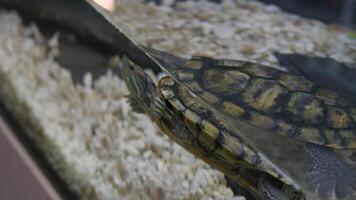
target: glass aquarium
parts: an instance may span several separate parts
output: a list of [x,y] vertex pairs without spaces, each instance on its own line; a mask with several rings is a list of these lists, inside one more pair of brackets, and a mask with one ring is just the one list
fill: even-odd
[[[29,174],[34,177],[50,199],[250,199],[296,199],[347,200],[356,199],[356,2],[351,0],[98,0],[0,0],[0,115],[0,131],[14,138],[18,154],[0,154],[3,161],[18,156],[30,166]],[[24,190],[25,185],[11,184],[15,176],[8,175],[8,180],[1,182],[0,199],[23,198],[37,190]],[[23,169],[15,168],[9,172],[3,170],[12,168],[9,161],[6,166],[0,168],[0,174],[19,173]]]

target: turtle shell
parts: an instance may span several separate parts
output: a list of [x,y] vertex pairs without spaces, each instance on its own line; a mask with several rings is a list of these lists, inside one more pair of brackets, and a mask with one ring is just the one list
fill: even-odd
[[[183,121],[185,126],[181,129],[190,136],[182,138],[180,133],[176,130],[172,132],[173,128],[165,125],[162,119],[157,124],[169,137],[194,154],[222,172],[240,183],[244,188],[249,190],[257,199],[263,199],[262,194],[258,187],[258,180],[267,174],[271,175],[277,180],[290,184],[286,177],[278,173],[275,169],[265,157],[245,143],[238,135],[233,132],[227,130],[223,122],[218,120],[209,109],[204,107],[192,94],[186,87],[177,83],[170,77],[164,77],[158,82],[158,87],[163,97],[167,102],[168,107],[174,111],[178,117],[174,122],[176,126]],[[299,197],[302,194],[298,193]]]
[[[277,174],[283,181],[292,185],[298,190],[302,190],[309,199],[356,199],[356,190],[354,186],[356,182],[356,134],[355,130],[356,110],[351,104],[331,90],[316,84],[306,78],[269,67],[249,62],[232,60],[219,60],[203,57],[194,57],[184,65],[173,68],[162,66],[174,81],[167,81],[179,91],[168,90],[172,95],[170,99],[165,93],[165,89],[161,90],[163,95],[176,110],[192,110],[198,113],[194,118],[213,117],[212,121],[222,125],[225,131],[237,138],[255,154],[259,155],[260,161],[266,164],[267,168],[259,167],[270,174]],[[223,141],[227,144],[231,139],[222,140],[221,133],[210,136],[213,141]],[[192,114],[183,112],[185,119],[193,119]],[[186,124],[200,124],[195,119]],[[204,134],[211,133],[208,129]],[[231,149],[236,145],[240,144],[232,144]],[[215,128],[219,125],[213,124]]]
[[209,58],[195,57],[187,62],[184,66],[174,72],[174,76],[185,83],[194,94],[198,94],[225,114],[233,118],[243,119],[254,125],[278,134],[294,138],[303,141],[339,149],[350,148],[356,148],[356,108],[332,91],[319,85],[315,84],[306,78],[269,67],[249,62],[230,60],[216,60]]
[[[197,147],[203,151],[202,154],[214,157],[214,161],[224,165],[226,174],[234,174],[234,170],[244,165],[246,167],[258,168],[276,177],[280,177],[264,158],[264,157],[246,144],[234,133],[227,130],[223,122],[218,120],[211,112],[211,111],[200,104],[186,87],[177,83],[170,77],[164,77],[158,82],[158,87],[164,97],[177,113],[181,115],[185,124],[192,136],[190,137],[188,142],[194,140]],[[241,162],[242,159],[245,162]]]

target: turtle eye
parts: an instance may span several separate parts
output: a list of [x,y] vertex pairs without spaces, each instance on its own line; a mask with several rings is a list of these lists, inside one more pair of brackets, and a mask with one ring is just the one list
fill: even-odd
[[147,89],[149,82],[150,84],[149,77],[142,71],[138,71],[137,75],[139,76],[139,79],[143,81],[143,85],[142,83],[144,89]]

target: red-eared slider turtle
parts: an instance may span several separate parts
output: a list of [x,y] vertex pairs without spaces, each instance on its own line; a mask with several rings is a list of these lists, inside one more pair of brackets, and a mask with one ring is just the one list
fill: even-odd
[[125,80],[130,92],[130,102],[135,111],[149,115],[170,138],[191,152],[238,182],[239,185],[246,189],[257,199],[356,199],[356,131],[356,108],[332,91],[303,77],[265,66],[249,62],[230,60],[220,60],[204,57],[194,57],[181,65],[161,66],[168,72],[169,76],[162,78],[157,85],[143,72],[141,68],[132,64],[124,57],[119,68],[120,74]]

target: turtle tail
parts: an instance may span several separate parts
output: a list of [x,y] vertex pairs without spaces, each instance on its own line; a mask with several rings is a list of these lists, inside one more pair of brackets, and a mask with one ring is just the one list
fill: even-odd
[[172,116],[172,114],[167,108],[167,106],[163,98],[152,79],[144,72],[142,68],[131,63],[126,56],[123,56],[119,65],[119,75],[125,82],[128,89],[130,93],[128,97],[129,97],[129,102],[132,108],[135,112],[147,114],[154,119],[158,117],[166,116]]

